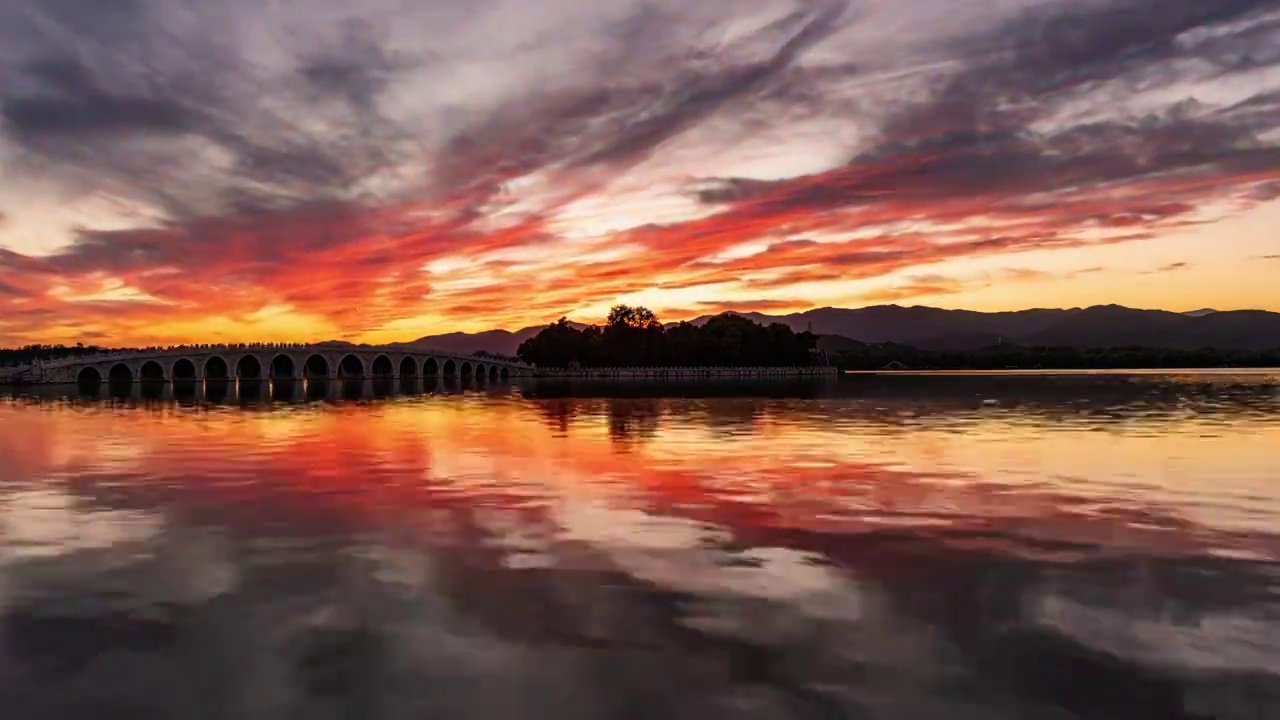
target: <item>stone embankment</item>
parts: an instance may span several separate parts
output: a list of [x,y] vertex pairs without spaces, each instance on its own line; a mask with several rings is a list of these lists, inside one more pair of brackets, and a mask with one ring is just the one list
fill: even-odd
[[839,373],[835,366],[795,366],[791,367],[615,367],[555,369],[551,368],[537,368],[532,375],[536,378],[642,379],[703,379],[821,377],[833,377]]

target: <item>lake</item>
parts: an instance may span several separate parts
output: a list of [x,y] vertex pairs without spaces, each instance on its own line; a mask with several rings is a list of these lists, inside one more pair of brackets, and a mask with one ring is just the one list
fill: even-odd
[[1091,718],[1280,718],[1280,370],[1239,373],[861,374],[825,381],[448,386],[102,387],[98,397],[81,397],[76,388],[33,388],[0,398],[0,705],[12,719],[523,718]]

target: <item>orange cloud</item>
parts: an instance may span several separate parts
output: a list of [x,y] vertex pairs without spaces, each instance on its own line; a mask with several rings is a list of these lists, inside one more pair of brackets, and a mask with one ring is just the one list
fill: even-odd
[[[85,340],[119,344],[214,340],[408,340],[429,332],[537,325],[565,314],[591,319],[618,300],[650,304],[669,321],[717,309],[777,310],[963,293],[990,283],[1070,279],[1071,272],[1029,266],[993,276],[956,269],[985,258],[1089,250],[1174,236],[1274,200],[1280,184],[1279,93],[1195,105],[1165,100],[1190,95],[1202,78],[1178,75],[1250,54],[1266,34],[1252,32],[1262,0],[1243,0],[1215,10],[1189,0],[1162,0],[1161,23],[1137,22],[1121,1],[1083,8],[1051,1],[1037,17],[1014,12],[959,34],[942,69],[867,78],[853,62],[822,64],[848,28],[865,19],[834,1],[812,4],[710,48],[669,29],[688,19],[677,8],[638,10],[619,28],[612,19],[564,17],[565,25],[628,41],[555,47],[573,58],[561,77],[509,83],[494,69],[495,96],[460,115],[443,99],[438,115],[414,115],[423,68],[436,61],[464,76],[475,68],[458,59],[409,56],[356,23],[310,48],[280,48],[288,61],[271,67],[176,32],[133,8],[118,37],[98,37],[93,23],[82,23],[42,53],[0,57],[0,70],[22,79],[0,90],[0,149],[23,161],[8,192],[121,198],[107,229],[79,229],[52,254],[0,248],[0,343]],[[858,118],[857,141],[828,140],[829,157],[796,170],[732,171],[736,154],[777,142],[777,157],[825,144],[811,135],[848,124]],[[203,52],[198,69],[152,62],[152,78],[122,60],[134,47],[168,48]],[[1203,29],[1235,53],[1167,40]],[[1130,107],[1124,98],[1158,73],[1160,96]],[[902,101],[849,103],[862,92],[885,91]],[[902,70],[919,59],[903,55],[871,59]],[[21,203],[5,204],[0,234],[14,225]],[[225,28],[227,47],[237,47],[236,28]],[[57,12],[33,2],[30,17]],[[447,127],[428,139],[422,127]]]

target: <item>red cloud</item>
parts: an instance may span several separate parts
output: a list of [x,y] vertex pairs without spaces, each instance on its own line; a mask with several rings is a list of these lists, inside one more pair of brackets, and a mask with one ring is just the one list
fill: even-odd
[[[636,249],[575,264],[570,240],[558,235],[559,211],[576,199],[604,197],[617,180],[644,184],[632,175],[671,141],[719,113],[760,112],[768,99],[831,105],[803,110],[838,119],[829,86],[854,72],[847,64],[816,69],[797,63],[802,51],[835,36],[850,16],[822,3],[753,34],[716,62],[682,64],[700,53],[653,54],[641,43],[600,59],[613,72],[511,98],[453,134],[416,165],[397,141],[418,136],[374,111],[398,65],[374,40],[340,43],[335,60],[304,63],[305,97],[353,100],[366,135],[303,130],[291,117],[335,108],[334,125],[350,125],[347,103],[266,111],[257,95],[224,96],[230,82],[156,82],[156,97],[125,99],[92,85],[81,62],[31,62],[25,81],[81,95],[61,101],[0,88],[10,140],[45,165],[78,167],[108,187],[131,184],[141,204],[162,207],[171,221],[157,228],[89,234],[47,258],[0,250],[0,343],[101,338],[117,343],[201,340],[236,332],[301,339],[388,339],[421,335],[407,320],[423,318],[447,325],[524,327],[647,289],[684,294],[671,302],[699,315],[702,308],[799,309],[805,305],[799,285],[917,274],[917,279],[860,297],[881,300],[965,290],[963,281],[918,275],[960,259],[1124,243],[1203,223],[1199,209],[1224,203],[1235,209],[1274,199],[1280,183],[1280,148],[1263,141],[1278,128],[1271,95],[1205,114],[1179,105],[1136,119],[1047,124],[1046,108],[1074,92],[1088,106],[1097,87],[1136,69],[1169,68],[1196,52],[1167,41],[1173,35],[1250,16],[1264,0],[1248,0],[1215,10],[1204,3],[1170,0],[1158,24],[1141,14],[1066,5],[1009,20],[963,40],[954,65],[920,96],[893,106],[860,155],[824,172],[775,181],[693,178],[688,185],[706,215],[682,222],[646,225],[594,239],[589,247]],[[173,155],[174,167],[137,161],[118,140],[138,134],[200,139],[235,161],[233,173]],[[430,177],[392,195],[352,191],[402,166]],[[1262,41],[1246,25],[1226,31],[1245,51]],[[732,297],[687,297],[709,283],[736,289]],[[461,268],[436,274],[423,268],[438,260]],[[216,69],[230,77],[241,69],[233,57]],[[632,20],[665,37],[663,22]],[[1020,271],[1006,279],[1034,281],[1036,271]],[[520,191],[533,178],[548,190]],[[194,112],[227,104],[226,113]]]

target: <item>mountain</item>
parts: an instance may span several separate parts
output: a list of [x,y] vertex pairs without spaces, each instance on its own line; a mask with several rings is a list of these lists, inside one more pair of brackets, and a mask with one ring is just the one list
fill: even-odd
[[1190,311],[1182,314],[1192,317],[1201,317],[1217,313],[1220,311],[1213,309],[1205,308],[1200,310]]
[[865,347],[865,343],[845,337],[837,335],[819,335],[817,345],[818,349],[830,353],[844,352],[856,350],[860,348]]
[[[784,318],[788,318],[793,316],[777,316],[769,315],[757,312],[746,312],[728,311],[720,315],[731,315],[744,318],[756,323],[766,325],[775,322],[783,322],[789,324]],[[688,321],[678,321],[664,323],[667,328],[680,324],[680,322],[688,322],[694,325],[700,326],[704,324],[709,320],[719,315],[704,315]]]
[[1067,346],[1079,348],[1133,346],[1156,347],[1185,347],[1185,341],[1191,336],[1190,329],[1199,320],[1179,313],[1161,311],[1137,310],[1115,305],[1109,305],[1068,312],[1043,329],[1019,339],[1021,344],[1041,346]]
[[[486,352],[509,356],[514,356],[520,344],[544,330],[547,325],[538,325],[524,328],[513,332],[505,330],[492,330],[475,333],[465,333],[459,332],[425,336],[414,341],[410,344],[429,349],[460,353]],[[580,323],[569,322],[570,326],[581,329],[587,326]]]
[[[1220,311],[1189,314],[1155,310],[1139,310],[1116,305],[1066,309],[1041,309],[989,313],[915,306],[884,305],[857,309],[823,308],[788,315],[740,314],[760,323],[782,322],[798,332],[810,329],[818,335],[836,335],[866,343],[897,343],[930,350],[973,350],[1003,343],[1084,348],[1135,346],[1179,348],[1268,349],[1280,347],[1280,313],[1261,311]],[[708,321],[709,315],[690,321],[699,324]]]
[[[986,313],[915,306],[884,305],[857,309],[822,308],[789,315],[775,316],[754,313],[742,315],[760,323],[782,322],[798,332],[811,328],[815,334],[839,335],[869,343],[892,342],[920,346],[941,338],[981,337],[985,340],[977,346],[996,343],[1004,336],[1023,336],[1039,331],[1051,324],[1058,310],[1031,310],[1001,313]],[[701,317],[691,322],[701,324],[710,317]]]
[[[762,324],[781,322],[798,332],[810,329],[820,337],[820,347],[830,352],[857,346],[853,343],[897,343],[927,350],[975,350],[1005,343],[1023,345],[1086,348],[1136,346],[1190,349],[1209,347],[1224,349],[1257,350],[1280,348],[1280,313],[1261,311],[1199,311],[1188,313],[1134,309],[1116,305],[1063,309],[1038,309],[993,313],[914,306],[883,305],[856,309],[821,308],[793,314],[731,313]],[[520,343],[541,331],[546,326],[533,326],[513,332],[504,330],[424,336],[412,344],[455,352],[485,351],[513,356]],[[700,325],[714,316],[702,316],[689,322]]]

